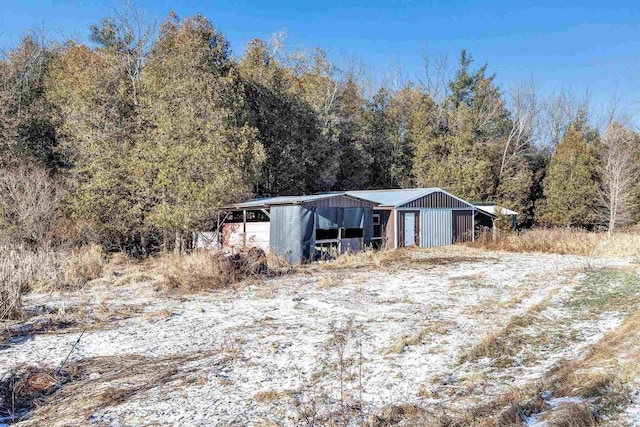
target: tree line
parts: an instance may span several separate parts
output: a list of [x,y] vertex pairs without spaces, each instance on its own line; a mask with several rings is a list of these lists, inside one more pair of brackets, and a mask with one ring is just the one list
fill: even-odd
[[444,60],[425,57],[425,76],[412,80],[397,78],[373,84],[357,61],[333,62],[322,48],[288,51],[281,36],[249,42],[241,56],[233,56],[226,37],[203,15],[181,18],[172,13],[158,26],[148,23],[142,10],[126,7],[92,26],[89,41],[50,41],[32,30],[0,58],[0,225],[4,235],[32,246],[91,238],[111,249],[121,249],[143,255],[153,246],[183,248],[192,231],[210,228],[220,207],[251,196],[270,196],[340,190],[439,186],[470,201],[492,201],[519,212],[519,226],[541,225],[615,228],[639,222],[638,133],[613,113],[597,127],[589,115],[588,103],[564,91],[542,100],[533,83],[522,83],[506,89],[498,87],[486,64],[478,67],[464,49],[452,70]]

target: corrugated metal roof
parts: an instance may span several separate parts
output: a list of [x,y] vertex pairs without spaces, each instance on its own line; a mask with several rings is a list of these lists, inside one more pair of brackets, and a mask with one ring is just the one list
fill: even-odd
[[306,202],[308,202],[344,194],[345,193],[336,193],[334,194],[321,194],[311,195],[289,196],[282,196],[266,198],[259,198],[236,204],[230,206],[239,209],[266,207],[276,205],[281,205],[300,204]]
[[[341,195],[372,202],[384,206],[400,206],[435,192],[441,192],[451,195],[438,187],[433,188],[392,189],[370,190],[357,190],[344,192],[338,191],[312,195],[292,196],[283,196],[267,198],[260,198],[251,200],[241,203],[235,204],[229,207],[236,209],[241,209],[267,207],[277,205],[299,204]],[[472,206],[471,204],[461,199],[458,199]]]
[[497,216],[498,214],[507,215],[517,215],[520,213],[495,205],[484,205],[480,204],[476,205],[477,209],[493,216]]
[[443,191],[439,188],[418,188],[416,189],[402,189],[380,190],[364,190],[350,191],[346,192],[347,195],[373,201],[380,204],[382,206],[399,206],[407,203],[413,200],[423,197],[436,191]]

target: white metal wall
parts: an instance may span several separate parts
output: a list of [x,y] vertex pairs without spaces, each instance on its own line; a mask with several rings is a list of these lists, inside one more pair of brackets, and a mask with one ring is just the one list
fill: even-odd
[[[266,252],[270,251],[270,222],[246,222],[246,247],[257,247],[261,248]],[[224,224],[222,229],[223,241],[224,246],[229,248],[238,247],[240,248],[244,246],[245,240],[243,233],[243,223],[232,223],[230,224]]]
[[449,245],[453,244],[453,233],[452,210],[448,209],[420,209],[420,246],[425,247],[429,247]]

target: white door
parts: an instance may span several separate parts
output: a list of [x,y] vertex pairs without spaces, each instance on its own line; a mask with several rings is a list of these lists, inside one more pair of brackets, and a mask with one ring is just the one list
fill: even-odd
[[415,239],[415,212],[404,212],[404,242],[406,247],[413,246],[416,244]]

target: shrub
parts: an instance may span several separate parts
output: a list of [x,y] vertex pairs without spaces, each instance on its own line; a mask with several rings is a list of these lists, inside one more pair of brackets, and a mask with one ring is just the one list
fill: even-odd
[[22,166],[16,169],[7,169],[0,171],[0,228],[5,236],[13,242],[18,242],[33,247],[45,244],[46,238],[54,229],[59,216],[58,207],[61,196],[61,192],[57,185],[52,181],[47,172],[42,168]]

